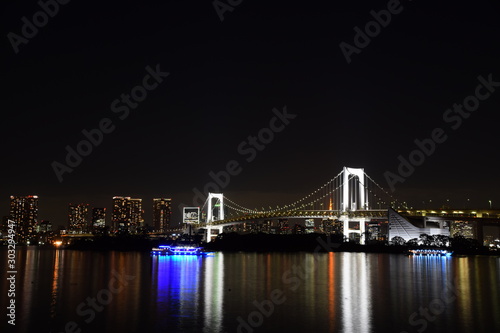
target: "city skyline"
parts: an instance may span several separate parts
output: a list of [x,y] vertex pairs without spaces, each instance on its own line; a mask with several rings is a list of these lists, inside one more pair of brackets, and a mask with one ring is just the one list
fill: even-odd
[[[49,222],[57,226],[63,226],[74,231],[90,231],[92,227],[102,227],[107,226],[113,229],[122,219],[131,221],[134,225],[156,227],[154,213],[157,209],[159,213],[158,220],[158,225],[167,229],[171,221],[171,198],[152,198],[151,207],[149,211],[154,218],[150,221],[145,221],[144,217],[147,210],[142,209],[142,198],[137,198],[114,196],[110,199],[111,214],[107,214],[107,207],[99,207],[86,203],[68,203],[66,206],[66,217],[64,221],[53,221],[46,218],[39,218],[39,213],[40,207],[39,202],[40,196],[36,195],[28,195],[26,196],[10,196],[9,212],[1,216],[5,219],[11,219],[19,222],[21,227],[33,227],[41,222]],[[123,201],[125,207],[120,207],[116,208],[116,201]],[[121,216],[114,216],[117,214]]]
[[[10,213],[2,215],[4,219],[17,215],[13,211],[13,200],[20,200],[24,201],[31,198],[36,199],[36,217],[31,220],[41,222],[50,222],[54,228],[61,226],[67,227],[70,229],[81,228],[71,224],[76,223],[81,223],[85,221],[85,227],[93,227],[95,218],[99,218],[105,221],[104,225],[113,229],[115,225],[113,214],[114,199],[119,198],[137,200],[143,202],[143,198],[136,198],[120,196],[114,196],[109,199],[110,203],[108,207],[102,207],[87,203],[77,203],[79,204],[68,203],[65,207],[67,213],[64,221],[51,220],[42,215],[38,219],[40,206],[44,210],[43,205],[39,205],[40,196],[36,195],[29,195],[25,196],[10,196]],[[174,228],[182,225],[182,218],[178,221],[172,221],[170,214],[172,214],[172,198],[153,198],[151,201],[151,207],[147,209],[142,210],[141,217],[137,218],[135,223],[142,220],[141,226],[148,226],[156,230],[160,229],[155,222],[155,211],[158,203],[163,204],[162,208],[157,209],[162,214],[159,220],[163,219],[164,223]],[[468,199],[461,205],[455,205],[448,200],[444,200],[441,204],[437,205],[431,202],[424,203],[420,206],[412,207],[407,207],[413,211],[418,209],[427,211],[443,209],[446,210],[498,210],[498,208],[492,205],[491,199],[483,207],[475,206]],[[165,212],[169,212],[168,217],[164,217]],[[371,205],[373,209],[382,208],[378,207]],[[110,214],[106,213],[110,207]],[[72,222],[73,219],[79,222]],[[331,205],[328,209],[332,209]],[[389,206],[383,208],[389,208]]]

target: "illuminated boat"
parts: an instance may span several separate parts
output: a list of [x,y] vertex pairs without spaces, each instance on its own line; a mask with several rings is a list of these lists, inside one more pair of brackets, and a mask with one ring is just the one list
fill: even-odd
[[156,255],[178,255],[203,256],[208,254],[207,252],[203,252],[203,247],[187,246],[182,245],[180,246],[161,245],[158,247],[152,249],[151,254]]
[[409,255],[420,256],[444,256],[448,257],[452,255],[452,252],[446,251],[448,250],[434,249],[413,249],[409,250]]

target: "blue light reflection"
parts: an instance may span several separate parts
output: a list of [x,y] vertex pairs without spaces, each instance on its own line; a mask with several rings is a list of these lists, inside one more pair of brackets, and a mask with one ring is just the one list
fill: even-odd
[[195,256],[152,256],[153,282],[157,289],[153,291],[157,298],[156,304],[157,306],[158,318],[163,318],[157,324],[158,327],[162,327],[175,328],[181,330],[192,328],[198,311],[199,302],[200,274],[203,260],[203,257]]

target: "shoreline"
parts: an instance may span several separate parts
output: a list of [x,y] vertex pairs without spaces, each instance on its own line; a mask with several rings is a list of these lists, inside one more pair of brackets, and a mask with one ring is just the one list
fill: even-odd
[[[150,253],[152,249],[128,249],[116,248],[78,247],[61,247],[57,248],[52,246],[46,246],[24,245],[17,248],[25,248],[30,247],[42,250],[54,250],[77,251],[111,252],[115,251],[118,252],[129,252]],[[398,254],[410,256],[409,252],[409,248],[399,249],[389,249],[379,250],[365,247],[365,245],[359,245],[364,248],[341,249],[334,251],[317,251],[320,253],[357,253],[380,254]],[[271,253],[314,253],[314,250],[246,250],[234,249],[232,250],[227,249],[223,250],[211,250],[208,252],[225,253],[256,253],[260,254]],[[451,257],[462,257],[477,256],[500,257],[500,252],[489,251],[487,252],[468,252],[462,251],[456,252],[449,248],[433,248],[431,249],[447,250],[452,252]],[[429,249],[426,247],[422,247],[422,249]],[[392,246],[387,246],[385,247],[389,248]],[[436,258],[440,256],[432,256]],[[425,255],[421,257],[426,257]]]
[[[409,255],[409,249],[427,249],[446,250],[452,253],[452,257],[477,255],[492,256],[500,256],[500,251],[492,251],[484,246],[465,246],[467,245],[443,247],[429,246],[388,245],[387,243],[374,241],[364,245],[344,241],[343,235],[309,234],[289,234],[285,235],[273,234],[244,234],[228,233],[210,243],[200,243],[206,251],[215,252],[235,253],[239,252],[248,253],[277,253],[318,252],[322,253],[335,252],[378,253],[400,254]],[[56,249],[90,251],[97,251],[150,252],[152,247],[156,247],[160,245],[168,245],[175,242],[171,240],[153,240],[148,238],[131,236],[121,237],[104,236],[93,239],[81,239],[67,246],[55,247],[48,245],[36,246],[41,249]],[[22,248],[28,245],[19,245],[18,248]]]

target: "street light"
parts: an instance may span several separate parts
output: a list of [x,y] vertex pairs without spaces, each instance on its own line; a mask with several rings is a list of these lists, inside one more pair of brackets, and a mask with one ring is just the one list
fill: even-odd
[[492,202],[493,201],[489,200],[490,210],[492,209]]

